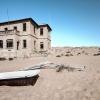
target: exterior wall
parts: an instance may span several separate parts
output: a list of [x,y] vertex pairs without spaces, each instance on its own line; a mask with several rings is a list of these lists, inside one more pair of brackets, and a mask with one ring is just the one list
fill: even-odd
[[[15,57],[16,55],[15,56],[16,50],[16,42],[18,37],[15,35],[10,35],[6,36],[0,36],[0,40],[3,40],[3,48],[0,48],[0,56],[9,57],[7,56]],[[11,49],[6,47],[6,40],[8,39],[13,39],[13,48]]]
[[[16,27],[17,25],[17,30],[19,31],[19,35],[27,35],[30,31],[30,22],[24,22],[22,23],[18,23],[14,24],[4,25],[0,26],[0,31],[6,31],[4,30],[7,26],[8,30],[13,30],[15,25]],[[26,23],[27,30],[25,31],[23,31],[23,23]]]
[[[43,29],[43,36],[40,36],[40,27],[37,31],[38,41],[38,47],[37,47],[39,52],[40,50],[41,52],[40,46],[40,42],[43,42],[44,44],[44,49],[41,51],[49,51],[51,48],[50,44],[51,46],[51,41],[50,34],[47,28],[48,27],[42,27]],[[49,45],[48,46],[48,44],[49,44]]]
[[[20,23],[15,23],[7,25],[4,25],[0,26],[0,31],[6,31],[4,30],[7,26],[8,30],[13,30],[15,26],[17,27],[17,31],[14,31],[6,35],[4,32],[4,34],[0,33],[0,40],[3,40],[3,48],[0,48],[0,57],[7,57],[5,58],[14,57],[29,57],[32,53],[41,51],[49,51],[51,47],[51,39],[50,34],[47,27],[43,27],[43,36],[40,36],[40,27],[38,28],[29,21],[25,21]],[[6,40],[9,39],[13,39],[13,47],[12,49],[8,49],[6,46]],[[26,40],[27,42],[27,47],[25,48],[23,48],[23,40]],[[43,42],[44,44],[44,49],[42,50],[40,48],[40,42]],[[23,31],[23,23],[26,23],[26,29],[27,27],[26,31]],[[17,41],[19,41],[19,47],[17,51],[17,48]],[[34,30],[35,28],[35,32]]]
[[[38,43],[37,45],[38,38],[37,33],[38,28],[31,23],[30,24],[30,35],[31,41],[30,46],[32,47],[30,47],[32,52],[36,52],[37,51],[37,47]],[[35,44],[34,46],[34,42],[35,40]],[[35,31],[34,32],[34,30],[35,30]]]
[[[37,37],[37,34],[36,33],[38,28],[34,25],[31,23],[30,24],[30,34],[34,36],[35,37]],[[35,31],[34,32],[34,30],[35,30]]]
[[[48,43],[50,46],[50,41],[48,39],[44,39],[40,38],[42,39],[38,39],[38,46],[37,44],[38,51],[45,51],[47,52],[51,49],[49,45],[48,47]],[[42,50],[40,48],[40,44],[42,41],[44,45],[44,49]]]

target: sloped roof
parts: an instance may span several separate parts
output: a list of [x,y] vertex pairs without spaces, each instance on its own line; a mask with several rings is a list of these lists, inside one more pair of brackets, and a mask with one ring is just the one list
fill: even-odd
[[49,31],[52,31],[51,27],[47,24],[39,25],[31,18],[27,18],[23,19],[15,20],[3,22],[0,23],[0,26],[10,24],[18,23],[22,22],[29,21],[34,25],[36,25],[38,27],[47,27]]
[[37,26],[39,25],[31,18],[26,18],[24,19],[14,20],[5,22],[1,22],[0,25],[1,27],[1,25],[5,25],[9,23],[10,24],[18,23],[21,22],[28,21],[33,22],[31,23]]
[[42,24],[44,25],[39,25],[39,27],[47,27],[49,31],[52,31],[51,27],[47,24]]

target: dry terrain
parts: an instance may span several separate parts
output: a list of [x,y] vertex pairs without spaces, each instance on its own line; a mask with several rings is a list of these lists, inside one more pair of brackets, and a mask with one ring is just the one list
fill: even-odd
[[68,71],[65,69],[60,72],[56,72],[56,69],[41,69],[41,71],[39,75],[40,76],[34,86],[0,86],[0,100],[100,100],[100,48],[94,47],[96,48],[91,47],[85,48],[87,47],[77,48],[72,48],[69,47],[65,48],[53,48],[51,54],[47,57],[36,57],[21,59],[17,59],[10,61],[0,61],[0,72],[14,71],[22,68],[29,67],[33,65],[38,64],[42,62],[49,61],[54,63],[61,64],[71,65],[72,67],[77,66],[85,66],[85,69],[82,71]]

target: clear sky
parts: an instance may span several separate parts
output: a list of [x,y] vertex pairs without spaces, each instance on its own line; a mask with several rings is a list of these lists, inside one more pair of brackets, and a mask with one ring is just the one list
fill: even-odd
[[51,32],[52,40],[52,46],[100,46],[100,0],[0,0],[0,22],[7,21],[8,19],[7,14],[7,10],[8,8],[9,20],[16,20],[16,19],[32,17],[38,24],[44,23],[48,23],[51,27],[53,31]]

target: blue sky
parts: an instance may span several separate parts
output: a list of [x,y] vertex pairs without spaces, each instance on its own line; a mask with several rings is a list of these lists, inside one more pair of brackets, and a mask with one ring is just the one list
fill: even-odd
[[7,8],[8,10],[9,16],[9,20],[13,20],[22,18],[26,18],[31,17],[39,24],[43,23],[47,23],[51,26],[52,30],[53,30],[51,34],[52,38],[52,46],[100,46],[100,0],[0,0],[0,22],[6,21],[8,20],[7,13]]

